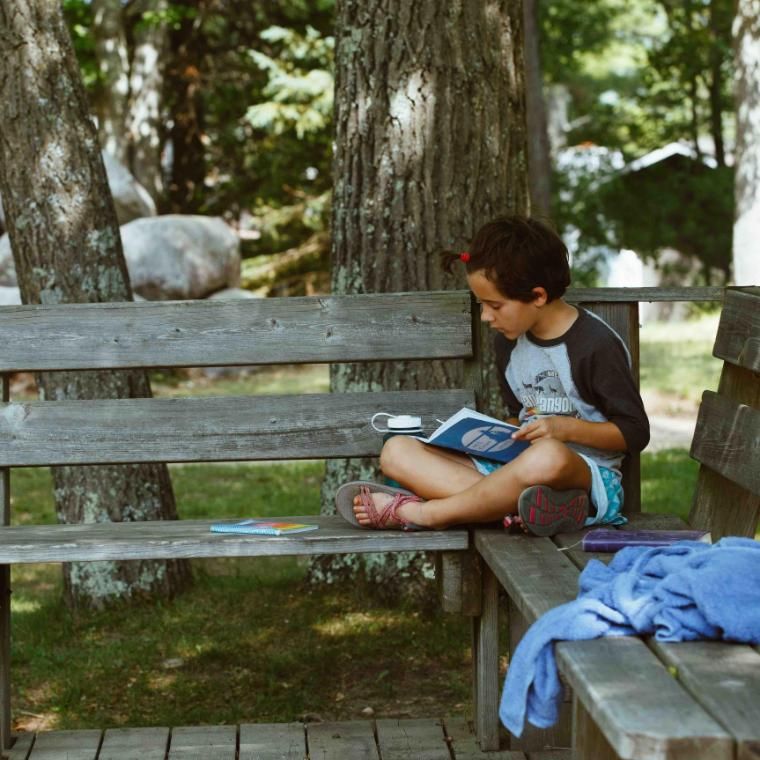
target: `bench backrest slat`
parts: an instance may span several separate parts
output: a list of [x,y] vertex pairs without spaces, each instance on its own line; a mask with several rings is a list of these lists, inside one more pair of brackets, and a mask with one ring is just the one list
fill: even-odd
[[473,352],[469,293],[465,291],[441,291],[430,293],[418,293],[242,300],[83,304],[3,307],[0,311],[0,372],[121,368],[318,363],[384,360],[468,358]]
[[438,427],[435,418],[449,416],[466,404],[473,404],[474,393],[464,390],[437,391],[410,391],[292,396],[214,397],[35,402],[0,404],[0,467],[17,466],[67,465],[145,462],[268,460],[377,456],[382,444],[382,436],[370,427],[372,413],[383,411],[421,415],[427,431]]
[[689,522],[694,527],[710,530],[715,540],[725,535],[754,536],[760,516],[760,475],[757,467],[760,456],[760,358],[757,348],[760,337],[760,288],[726,289],[713,355],[725,360],[717,392],[704,392],[690,453],[701,462]]

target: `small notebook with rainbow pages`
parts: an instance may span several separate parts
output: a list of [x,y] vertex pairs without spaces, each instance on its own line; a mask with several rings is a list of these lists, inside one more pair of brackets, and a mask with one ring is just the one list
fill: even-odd
[[260,535],[281,536],[310,531],[318,529],[319,525],[257,519],[245,519],[245,520],[229,523],[213,523],[210,528],[211,532],[224,533],[251,534]]
[[603,528],[597,528],[589,531],[584,535],[581,544],[583,551],[592,552],[614,552],[628,546],[660,547],[670,545],[679,541],[697,541],[705,543],[711,543],[711,534],[706,531],[685,529],[681,530],[646,530]]

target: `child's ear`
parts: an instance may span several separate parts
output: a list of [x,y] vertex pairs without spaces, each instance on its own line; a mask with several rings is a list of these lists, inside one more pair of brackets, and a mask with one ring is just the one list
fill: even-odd
[[536,287],[532,289],[533,297],[534,295],[533,305],[540,307],[544,306],[548,301],[548,295],[546,290],[542,287]]

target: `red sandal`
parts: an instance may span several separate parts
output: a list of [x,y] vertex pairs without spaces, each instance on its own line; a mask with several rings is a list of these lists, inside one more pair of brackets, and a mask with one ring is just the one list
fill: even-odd
[[[352,481],[341,486],[336,493],[336,508],[340,515],[349,522],[357,527],[368,529],[386,529],[423,530],[424,528],[403,518],[398,511],[404,504],[423,501],[421,498],[404,489],[374,483],[367,481]],[[370,526],[363,525],[358,522],[353,510],[356,495],[360,496],[361,502],[365,508],[370,519]],[[391,501],[379,510],[372,499],[372,492],[392,495]],[[389,526],[390,522],[397,523]]]

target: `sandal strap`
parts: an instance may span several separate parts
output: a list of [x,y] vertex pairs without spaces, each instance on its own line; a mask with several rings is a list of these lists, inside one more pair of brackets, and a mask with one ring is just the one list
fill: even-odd
[[359,492],[360,498],[369,518],[371,527],[378,529],[384,529],[391,520],[400,524],[404,527],[414,524],[410,521],[405,519],[398,512],[399,508],[405,504],[412,502],[419,502],[423,500],[419,497],[411,494],[396,493],[391,500],[380,510],[378,510],[372,497],[370,488],[366,486],[361,486]]

